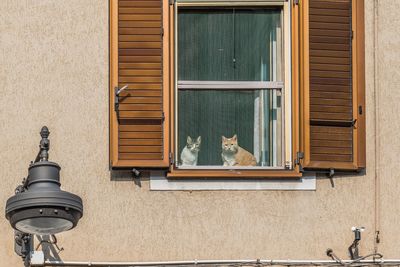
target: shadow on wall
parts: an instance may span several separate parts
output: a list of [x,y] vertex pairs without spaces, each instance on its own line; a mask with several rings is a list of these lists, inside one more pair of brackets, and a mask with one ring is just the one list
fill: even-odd
[[59,254],[64,250],[62,247],[60,248],[57,243],[57,238],[53,235],[43,235],[39,236],[36,236],[38,240],[38,244],[35,248],[35,251],[39,249],[39,247],[41,247],[44,255],[45,260],[56,261],[61,261],[61,258]]
[[333,172],[333,174],[328,172],[317,172],[317,179],[329,179],[332,187],[333,189],[335,186],[334,181],[337,179],[347,178],[348,176],[355,177],[365,176],[366,174],[366,169],[360,169],[359,171],[353,172],[343,172],[337,171],[339,172]]
[[149,181],[149,179],[150,175],[148,171],[146,172],[139,172],[138,170],[134,169],[132,170],[111,170],[110,173],[110,180],[113,181],[133,181],[137,186],[141,187],[141,181]]
[[[134,181],[135,185],[141,187],[141,181],[150,181],[150,173],[147,171],[140,172],[135,169],[131,170],[110,170],[110,181]],[[366,175],[366,169],[362,169],[356,172],[340,172],[336,171],[332,173],[328,172],[316,172],[317,176],[316,179],[329,179],[331,184],[332,188],[335,188],[335,180],[345,178],[349,176],[353,177],[356,176],[358,177]]]

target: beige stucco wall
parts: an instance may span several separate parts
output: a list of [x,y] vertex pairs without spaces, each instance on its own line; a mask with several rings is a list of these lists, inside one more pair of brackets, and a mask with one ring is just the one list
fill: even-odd
[[[377,249],[387,258],[400,258],[398,244],[400,229],[396,227],[400,218],[398,156],[400,149],[399,91],[400,83],[400,0],[366,0],[366,13],[367,170],[365,175],[334,177],[334,188],[328,179],[318,179],[316,191],[300,192],[269,191],[165,192],[151,192],[146,181],[139,187],[132,182],[112,179],[108,167],[108,1],[70,0],[1,0],[0,5],[0,179],[0,210],[4,211],[5,202],[27,171],[28,163],[36,156],[39,137],[38,133],[42,125],[47,125],[51,132],[51,158],[62,166],[62,188],[82,196],[85,206],[85,215],[75,230],[58,235],[59,243],[64,249],[59,256],[65,260],[128,260],[137,261],[154,260],[268,258],[279,259],[326,259],[325,250],[331,247],[340,257],[347,257],[347,248],[353,237],[349,227],[356,225],[366,227],[361,244],[361,255],[373,251],[375,226],[381,232],[381,241]],[[20,259],[13,251],[13,232],[5,218],[0,215],[0,266],[22,266]]]

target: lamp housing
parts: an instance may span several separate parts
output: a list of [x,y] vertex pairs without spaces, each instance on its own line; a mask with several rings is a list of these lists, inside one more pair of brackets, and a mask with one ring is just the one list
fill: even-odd
[[41,132],[42,140],[40,145],[41,149],[35,162],[30,165],[28,171],[28,176],[22,185],[18,186],[16,190],[16,194],[8,199],[6,205],[6,217],[14,229],[23,233],[41,235],[49,235],[58,233],[69,230],[75,227],[83,214],[83,208],[82,199],[78,196],[60,189],[60,166],[56,163],[48,161],[49,140],[47,138],[49,133],[47,127],[43,127]]

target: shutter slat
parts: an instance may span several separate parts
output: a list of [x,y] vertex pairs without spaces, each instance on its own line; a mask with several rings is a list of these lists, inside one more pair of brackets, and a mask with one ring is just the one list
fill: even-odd
[[119,47],[121,48],[125,48],[129,49],[129,48],[133,49],[137,48],[152,49],[161,49],[161,42],[153,42],[147,41],[145,42],[119,42]]
[[136,63],[134,62],[141,63],[157,63],[161,61],[161,56],[120,56],[119,59],[120,62],[127,63]]
[[143,110],[158,111],[162,111],[162,105],[160,104],[123,104],[119,106],[120,110],[129,111],[138,111]]
[[162,129],[161,125],[157,124],[143,124],[139,125],[120,125],[119,127],[119,131],[124,132],[138,132],[136,131],[143,132],[150,131],[161,132],[162,130]]
[[119,153],[119,158],[123,160],[147,160],[145,159],[152,160],[160,160],[158,159],[162,158],[162,153]]
[[134,8],[120,7],[119,10],[119,14],[160,14],[161,12],[161,7],[157,8],[153,7],[138,7]]
[[124,99],[124,103],[126,104],[130,103],[137,104],[151,104],[162,103],[162,100],[158,97],[125,97]]
[[161,15],[147,14],[123,14],[119,15],[119,20],[122,21],[160,21],[161,19]]
[[312,153],[311,156],[312,157],[314,161],[318,161],[333,162],[347,162],[351,163],[353,160],[353,159],[352,155],[337,155],[339,154],[334,155],[320,154]]
[[320,98],[318,99],[312,99],[310,100],[314,103],[316,103],[317,101],[318,105],[328,105],[345,106],[351,106],[352,108],[352,100],[350,99],[340,99],[324,98]]
[[350,27],[349,24],[343,23],[333,23],[315,22],[311,22],[309,26],[311,30],[312,29],[325,29],[340,30],[345,31]]
[[[122,35],[138,34],[139,35],[161,35],[162,30],[161,29],[160,27],[156,27],[146,28],[135,25],[135,27],[119,28],[119,34]],[[131,23],[135,23],[137,22],[133,22]]]
[[312,64],[311,68],[309,69],[314,70],[319,70],[324,71],[322,70],[331,71],[350,71],[351,67],[350,65],[343,65],[325,64]]
[[133,1],[129,0],[123,1],[120,0],[119,2],[119,6],[122,7],[161,7],[161,1],[145,0],[147,1]]
[[156,138],[150,139],[142,139],[137,138],[133,139],[121,139],[119,143],[121,147],[122,146],[162,146],[163,142],[162,139],[154,139]]
[[119,150],[120,152],[135,153],[162,153],[162,146],[120,146]]
[[125,70],[120,70],[120,75],[123,76],[161,76],[161,70],[144,70],[138,69],[140,70],[123,69]]
[[[120,21],[119,24],[120,29],[129,28],[156,28],[161,27],[161,21],[133,21],[135,22],[129,21]],[[123,34],[122,36],[124,36]]]
[[138,70],[145,69],[161,69],[161,63],[121,63],[120,62],[119,67],[120,70],[125,69],[140,69]]

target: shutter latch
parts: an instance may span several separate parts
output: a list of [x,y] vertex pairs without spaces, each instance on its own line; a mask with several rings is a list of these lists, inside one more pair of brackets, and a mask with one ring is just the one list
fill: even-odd
[[357,122],[357,119],[354,119],[352,122],[351,126],[355,128],[357,128],[355,126]]
[[115,112],[117,113],[117,117],[119,120],[119,97],[121,92],[128,88],[128,85],[126,85],[121,88],[117,87],[114,88],[114,106]]

